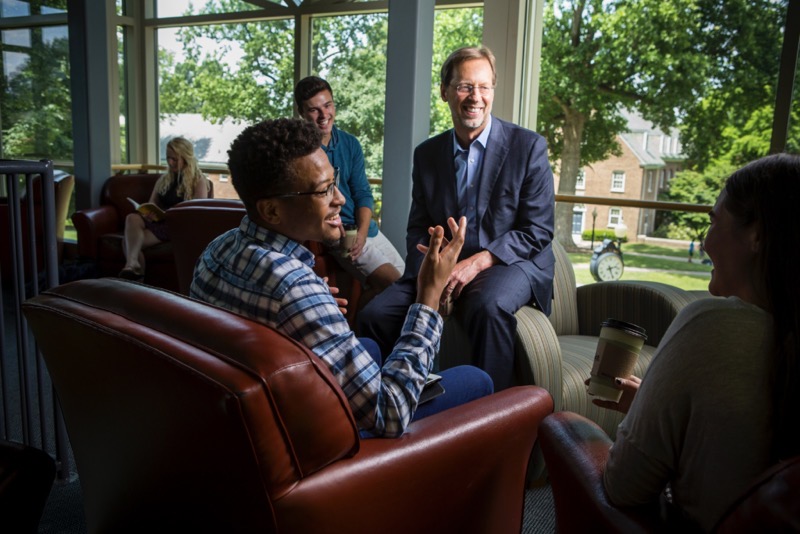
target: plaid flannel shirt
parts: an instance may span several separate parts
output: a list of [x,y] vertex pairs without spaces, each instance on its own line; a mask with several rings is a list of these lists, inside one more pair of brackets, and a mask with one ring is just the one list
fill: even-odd
[[217,238],[207,247],[196,265],[190,292],[191,296],[261,322],[304,344],[326,363],[346,395],[360,430],[376,436],[392,437],[401,435],[412,417],[426,378],[432,367],[443,325],[440,315],[429,307],[419,304],[411,305],[401,333],[392,353],[385,360],[381,369],[353,333],[337,305],[327,285],[312,269],[314,262],[313,254],[299,243],[259,226],[245,216],[240,225]]

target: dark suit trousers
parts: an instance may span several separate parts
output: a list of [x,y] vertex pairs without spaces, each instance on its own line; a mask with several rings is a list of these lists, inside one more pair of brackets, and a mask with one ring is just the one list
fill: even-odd
[[[473,363],[488,373],[494,382],[495,392],[513,386],[514,356],[514,343],[516,332],[516,311],[533,300],[529,279],[523,271],[513,265],[495,265],[480,274],[466,286],[455,303],[454,315],[463,325],[470,338],[473,348]],[[403,278],[373,298],[359,314],[357,320],[357,331],[359,335],[375,339],[384,355],[390,354],[403,326],[408,308],[416,299],[416,279]]]

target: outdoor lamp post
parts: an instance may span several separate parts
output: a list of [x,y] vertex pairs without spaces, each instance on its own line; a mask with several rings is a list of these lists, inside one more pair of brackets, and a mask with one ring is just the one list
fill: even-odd
[[591,250],[594,250],[595,227],[595,226],[597,215],[597,211],[596,207],[594,207],[591,214],[593,219],[592,229],[591,240]]
[[620,223],[615,227],[614,232],[618,242],[618,246],[621,252],[621,247],[622,241],[626,238],[628,229],[624,222],[620,221]]

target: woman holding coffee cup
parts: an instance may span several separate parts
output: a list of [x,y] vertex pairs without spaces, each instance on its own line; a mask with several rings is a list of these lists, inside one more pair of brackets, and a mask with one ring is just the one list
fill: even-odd
[[800,425],[796,424],[800,407],[800,281],[796,270],[800,260],[797,238],[800,233],[800,157],[782,154],[764,157],[731,174],[710,215],[711,224],[703,247],[714,265],[708,291],[719,298],[697,300],[685,308],[670,326],[643,380],[630,376],[616,379],[624,393],[619,402],[593,400],[594,404],[628,413],[618,429],[603,478],[610,500],[620,507],[665,501],[670,515],[709,532],[729,507],[769,465],[800,454]]

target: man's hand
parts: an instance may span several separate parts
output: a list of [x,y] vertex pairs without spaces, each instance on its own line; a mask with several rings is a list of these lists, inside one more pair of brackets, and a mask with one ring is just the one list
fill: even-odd
[[[592,399],[592,403],[600,407],[617,411],[627,414],[641,383],[641,379],[633,375],[626,378],[616,378],[615,383],[623,392],[619,402],[597,399]],[[588,385],[589,379],[584,382]]]
[[485,250],[476,254],[457,263],[454,268],[445,286],[441,299],[441,303],[445,302],[450,298],[453,300],[457,299],[466,285],[470,283],[480,272],[487,269],[496,263],[493,255],[489,252]]
[[357,259],[361,254],[366,241],[367,236],[366,231],[363,236],[360,231],[359,231],[349,250],[349,255],[352,261],[353,260]]
[[431,236],[429,246],[417,245],[418,250],[425,254],[417,279],[417,302],[424,304],[434,309],[438,309],[441,297],[445,286],[450,277],[464,243],[467,224],[466,217],[461,217],[458,223],[451,216],[447,221],[454,239],[449,242],[444,238],[444,230],[440,225],[430,230]]
[[331,293],[334,297],[334,299],[337,304],[342,315],[347,316],[347,307],[346,309],[348,303],[347,299],[341,298],[336,297],[340,291],[338,287],[328,285],[328,277],[324,277],[323,280],[328,286]]

